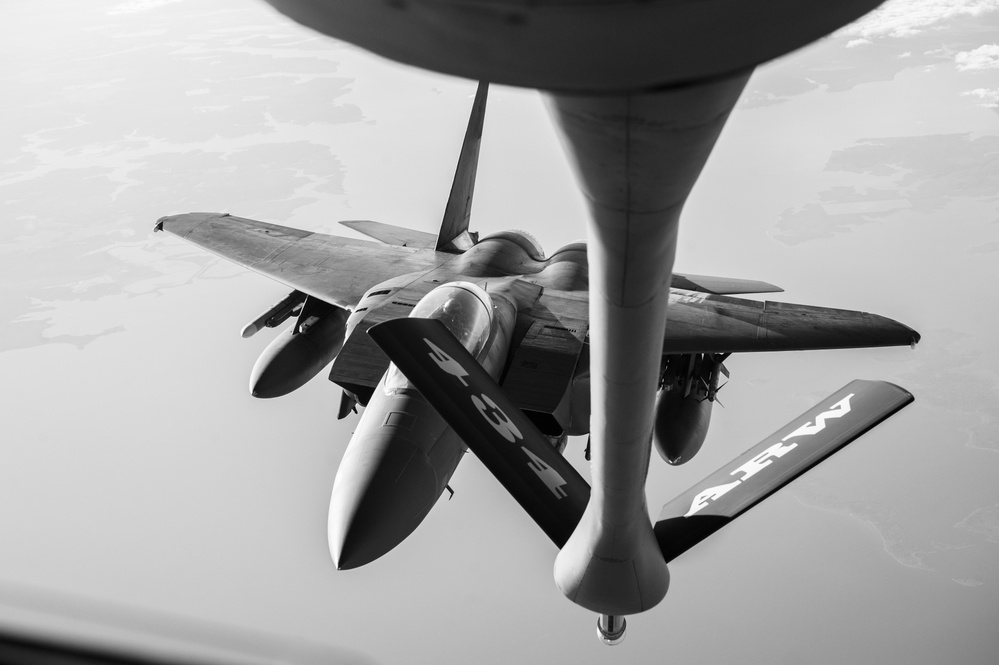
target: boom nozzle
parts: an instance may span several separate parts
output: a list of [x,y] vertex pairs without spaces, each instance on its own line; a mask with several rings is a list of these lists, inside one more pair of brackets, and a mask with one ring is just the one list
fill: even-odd
[[605,615],[598,616],[597,627],[598,636],[603,643],[609,646],[618,645],[624,638],[627,625],[625,617],[617,615]]

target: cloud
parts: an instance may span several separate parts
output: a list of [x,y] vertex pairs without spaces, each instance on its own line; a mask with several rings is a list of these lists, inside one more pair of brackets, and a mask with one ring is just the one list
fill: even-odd
[[[934,135],[864,139],[847,148],[832,152],[824,170],[836,174],[838,183],[819,191],[819,200],[784,210],[773,227],[772,237],[779,242],[790,245],[847,234],[866,224],[878,223],[891,218],[912,219],[913,215],[937,212],[957,199],[968,198],[991,202],[999,200],[999,173],[995,168],[995,155],[999,150],[999,136],[965,134]],[[993,253],[993,245],[980,245],[972,250],[976,253]],[[999,104],[999,90],[982,92],[993,97],[995,104]]]
[[794,245],[813,240],[834,238],[834,236],[852,232],[855,227],[875,221],[874,216],[851,212],[843,214],[830,214],[823,205],[810,203],[796,208],[789,208],[783,211],[772,232],[772,237],[783,244]]
[[999,252],[999,242],[989,242],[973,247],[967,251],[971,254],[990,254]]
[[958,70],[963,71],[973,70],[992,69],[999,68],[999,44],[987,44],[971,51],[963,51],[956,54],[955,59]]
[[148,11],[157,7],[164,5],[183,1],[181,0],[133,0],[130,2],[126,2],[118,5],[107,11],[107,15],[116,15],[138,13]]
[[956,528],[963,529],[976,534],[990,542],[999,544],[999,504],[991,506],[985,506],[974,511],[960,522],[955,525]]
[[915,36],[938,23],[953,18],[965,16],[976,17],[999,10],[999,0],[891,0],[852,24],[840,30],[837,35],[854,38],[853,43],[862,38],[868,40],[879,37],[889,37],[898,38]]
[[994,109],[999,109],[999,89],[991,89],[980,88],[968,91],[962,93],[962,96],[969,96],[976,97],[982,100],[982,107]]

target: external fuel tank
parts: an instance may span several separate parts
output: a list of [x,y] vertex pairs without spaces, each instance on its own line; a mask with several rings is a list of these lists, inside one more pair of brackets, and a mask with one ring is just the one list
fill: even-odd
[[670,465],[680,465],[690,460],[700,449],[707,435],[713,402],[694,393],[684,396],[681,391],[661,390],[657,398],[654,426],[654,440],[655,446],[661,457]]
[[260,355],[251,372],[250,381],[250,392],[254,397],[269,398],[285,395],[299,388],[315,376],[336,357],[344,343],[345,327],[349,312],[341,308],[308,298],[295,324],[275,338]]

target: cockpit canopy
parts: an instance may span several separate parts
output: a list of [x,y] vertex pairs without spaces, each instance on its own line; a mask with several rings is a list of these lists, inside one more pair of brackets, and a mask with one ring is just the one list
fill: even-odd
[[[479,361],[487,349],[492,328],[493,310],[490,297],[483,289],[470,282],[452,282],[436,288],[421,299],[410,313],[411,317],[440,320],[469,353]],[[409,386],[409,382],[393,362],[388,369],[385,379],[385,391],[390,394]]]
[[411,317],[434,319],[440,320],[473,357],[477,358],[488,342],[493,315],[490,297],[483,289],[469,282],[452,282],[436,288],[421,299],[410,314]]

